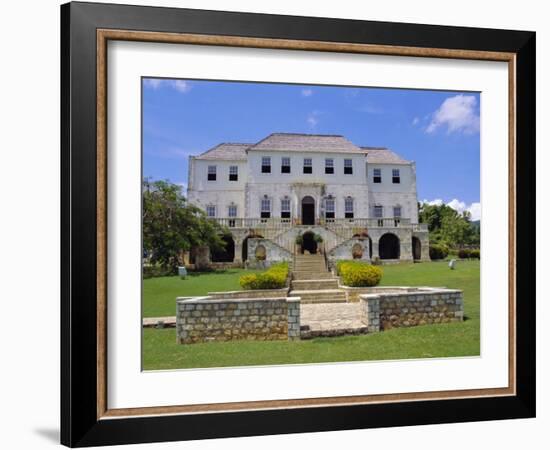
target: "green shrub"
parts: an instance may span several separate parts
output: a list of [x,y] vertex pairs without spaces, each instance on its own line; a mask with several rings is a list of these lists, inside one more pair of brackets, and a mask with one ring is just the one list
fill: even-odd
[[249,274],[241,276],[239,280],[241,287],[246,290],[267,289],[274,289],[283,288],[286,284],[288,276],[288,263],[280,263],[272,266],[267,270],[258,274]]
[[296,245],[300,245],[300,247],[303,243],[303,236],[301,235],[297,235],[295,239],[295,243]]
[[142,273],[143,273],[143,279],[146,279],[158,277],[172,276],[177,274],[177,269],[172,267],[163,267],[159,265],[144,265]]
[[317,243],[322,243],[323,241],[323,239],[321,235],[319,234],[315,234],[314,237],[314,241]]
[[480,250],[478,249],[460,249],[458,253],[458,257],[464,259],[472,258],[475,259],[480,259]]
[[378,285],[382,277],[383,273],[381,268],[363,262],[351,261],[337,261],[337,267],[338,273],[341,277],[344,285],[354,287],[366,287]]
[[439,244],[432,244],[429,248],[429,253],[430,257],[432,260],[443,259],[447,257],[449,253],[449,250],[447,246]]

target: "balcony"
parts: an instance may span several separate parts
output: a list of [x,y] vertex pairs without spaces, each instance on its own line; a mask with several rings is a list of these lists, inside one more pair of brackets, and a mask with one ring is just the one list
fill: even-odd
[[[343,218],[323,219],[325,218],[316,219],[316,225],[324,226],[328,228],[356,228],[360,227],[365,228],[411,228],[415,231],[428,231],[427,224],[412,224],[409,218],[392,218]],[[296,218],[211,218],[221,225],[230,228],[270,228],[279,229],[290,228],[294,226],[301,226],[300,220]]]

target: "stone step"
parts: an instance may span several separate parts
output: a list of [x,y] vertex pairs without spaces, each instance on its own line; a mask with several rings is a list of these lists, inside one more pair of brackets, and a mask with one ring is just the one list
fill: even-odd
[[336,289],[325,289],[323,290],[294,290],[290,291],[289,296],[294,297],[301,297],[301,304],[318,303],[346,303],[346,298],[345,294],[342,290]]
[[327,270],[325,266],[305,266],[299,265],[292,268],[292,269],[296,271],[309,271],[326,272]]
[[318,279],[296,280],[292,280],[291,285],[292,290],[317,290],[338,289],[338,279],[334,278],[327,278],[325,279]]
[[296,271],[292,271],[292,276],[294,280],[312,280],[325,279],[329,279],[333,278],[332,274],[326,270],[322,271],[308,271],[310,270],[302,271],[298,270]]

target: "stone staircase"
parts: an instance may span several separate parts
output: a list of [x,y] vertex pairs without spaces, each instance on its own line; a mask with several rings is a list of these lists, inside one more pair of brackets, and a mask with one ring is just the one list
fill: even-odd
[[296,296],[301,297],[301,304],[318,303],[339,303],[346,302],[346,297],[344,292],[338,288],[338,279],[331,274],[326,268],[324,258],[321,254],[313,255],[299,255],[295,256],[292,268],[292,275],[290,296]]

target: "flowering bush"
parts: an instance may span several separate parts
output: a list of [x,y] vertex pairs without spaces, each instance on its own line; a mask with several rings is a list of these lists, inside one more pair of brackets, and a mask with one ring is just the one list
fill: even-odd
[[378,285],[382,277],[383,273],[381,268],[366,263],[354,261],[338,261],[337,266],[337,270],[342,279],[343,285],[354,287],[366,287]]
[[286,281],[288,277],[289,268],[288,267],[288,263],[282,263],[274,265],[264,272],[257,274],[250,274],[241,276],[239,280],[241,287],[246,290],[267,289],[275,289],[282,288],[286,285]]

